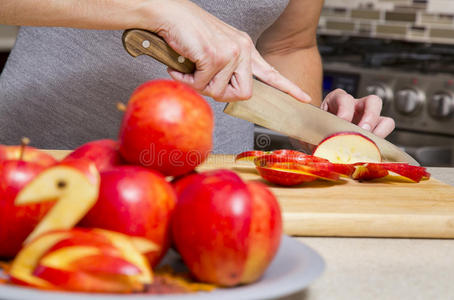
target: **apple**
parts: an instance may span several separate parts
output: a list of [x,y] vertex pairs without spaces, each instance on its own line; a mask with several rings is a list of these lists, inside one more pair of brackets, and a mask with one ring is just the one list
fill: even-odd
[[146,259],[134,246],[130,238],[122,234],[98,229],[74,229],[48,232],[39,236],[24,247],[14,260],[8,274],[12,282],[44,289],[60,289],[76,291],[91,292],[128,293],[144,290],[144,285],[152,283],[152,274]]
[[159,249],[154,249],[146,254],[152,266],[156,265],[165,254],[170,244],[170,220],[176,201],[176,197],[172,187],[160,173],[140,166],[120,166],[101,172],[101,183],[97,202],[86,215],[81,222],[81,226],[101,228],[119,232],[133,236],[145,238],[158,245]]
[[227,170],[216,170],[190,175],[184,179],[183,186],[177,189],[178,202],[176,206],[172,223],[172,234],[175,245],[192,274],[199,280],[223,286],[231,286],[253,282],[261,276],[277,251],[282,233],[282,223],[279,205],[275,197],[262,183],[245,183],[234,172]]
[[205,160],[212,148],[212,137],[214,124],[212,111],[210,106],[198,93],[186,85],[175,81],[165,80],[154,80],[146,83],[138,87],[131,96],[123,118],[119,134],[119,150],[122,156],[127,162],[140,165],[157,170],[167,176],[175,176],[188,173]]
[[305,182],[311,182],[320,178],[315,175],[310,174],[296,171],[296,170],[284,169],[261,167],[257,167],[257,170],[262,178],[272,183],[284,186],[291,186],[298,185]]
[[271,153],[269,152],[260,151],[256,150],[252,150],[254,151],[246,151],[239,154],[235,156],[235,161],[254,161],[255,158],[259,157],[268,153]]
[[48,168],[43,171],[20,190],[15,199],[15,205],[26,205],[58,200],[43,219],[25,240],[26,244],[44,232],[60,229],[70,229],[86,214],[95,203],[98,196],[100,180],[99,175],[94,163],[90,161],[81,159],[68,159]]
[[332,135],[326,138],[322,141],[319,144],[314,150],[313,155],[319,157],[324,158],[333,163],[350,164],[361,162],[381,162],[382,159],[380,151],[375,142],[363,135],[355,132],[341,132]]
[[352,175],[352,179],[363,180],[370,180],[385,177],[386,180],[397,180],[411,182],[418,182],[422,180],[430,178],[430,174],[426,172],[426,168],[418,166],[413,166],[406,163],[356,163],[355,166],[355,171]]
[[100,172],[110,168],[124,164],[123,160],[120,155],[118,149],[118,142],[110,139],[102,139],[89,142],[79,147],[65,157],[65,159],[87,159],[94,162],[99,171]]
[[8,145],[0,145],[0,161],[11,160],[18,160],[27,162],[31,162],[47,167],[52,165],[56,163],[56,159],[52,156],[35,148],[27,146],[29,140],[24,138],[22,144],[23,145],[6,146]]
[[[315,176],[319,178],[331,181],[337,181],[339,178],[339,174],[335,170],[333,164],[323,159],[308,155],[300,156],[277,155],[273,154],[269,155],[263,155],[255,159],[254,162],[258,168],[263,168],[288,171],[305,175]],[[264,174],[264,170],[259,170],[259,174]],[[270,173],[265,171],[268,175]],[[283,172],[281,175],[285,176]],[[295,175],[293,175],[294,179]]]
[[388,171],[380,164],[372,163],[359,163],[355,165],[355,171],[353,172],[351,177],[356,180],[371,180],[375,179],[382,178],[388,175]]
[[53,202],[26,205],[18,207],[14,203],[16,197],[20,191],[40,173],[47,168],[43,165],[35,162],[29,162],[21,160],[1,160],[0,163],[0,257],[7,259],[14,257],[21,248],[24,241],[52,206]]

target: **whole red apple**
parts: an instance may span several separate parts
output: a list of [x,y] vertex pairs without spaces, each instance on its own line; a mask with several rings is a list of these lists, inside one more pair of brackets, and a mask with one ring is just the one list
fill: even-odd
[[101,172],[101,182],[98,200],[95,205],[82,220],[81,225],[87,227],[102,228],[148,239],[160,247],[159,251],[153,251],[149,253],[145,253],[152,266],[156,265],[166,252],[170,243],[170,221],[176,200],[175,194],[171,186],[162,175],[155,171],[139,166],[120,166]]
[[15,206],[14,202],[17,195],[24,187],[42,171],[47,168],[39,163],[16,160],[5,160],[0,162],[0,257],[5,258],[11,258],[15,256],[21,248],[23,242],[51,207],[52,203],[43,203],[20,206]]
[[137,164],[157,170],[166,175],[175,176],[188,173],[205,160],[212,148],[213,120],[213,114],[210,106],[199,94],[189,87],[179,82],[167,80],[157,80],[148,82],[142,85],[132,94],[122,121],[119,135],[120,153],[127,162]]
[[34,162],[35,164],[39,164],[45,166],[51,166],[57,162],[55,158],[49,154],[32,147],[24,145],[13,145],[15,146],[0,145],[0,161],[9,160],[20,160],[28,162]]
[[178,199],[172,223],[172,234],[175,245],[192,274],[199,280],[224,286],[232,286],[257,280],[263,273],[273,258],[278,248],[282,233],[282,225],[280,209],[275,197],[263,184],[255,183],[245,183],[234,173],[228,170],[217,170],[191,175],[176,183],[176,187]]
[[76,149],[66,156],[65,159],[87,159],[95,163],[96,167],[98,168],[99,172],[106,170],[110,168],[124,164],[124,162],[120,155],[118,149],[119,147],[118,142],[110,139],[100,139],[102,140],[97,140],[86,143]]

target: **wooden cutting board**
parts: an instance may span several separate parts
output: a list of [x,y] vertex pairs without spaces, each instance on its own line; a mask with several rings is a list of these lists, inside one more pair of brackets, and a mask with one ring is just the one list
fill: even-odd
[[[360,183],[349,179],[345,179],[338,183],[333,183],[322,181],[308,183],[295,187],[280,187],[273,185],[269,185],[279,200],[283,214],[285,232],[290,235],[301,236],[313,236],[410,237],[439,238],[454,238],[454,188],[435,179],[432,179],[418,183],[410,183],[387,181],[366,182]],[[253,165],[246,163],[235,163],[233,155],[212,155],[203,165],[199,167],[199,171],[220,168],[226,168],[235,171],[245,180],[261,180]],[[50,151],[58,158],[64,156],[67,152]]]

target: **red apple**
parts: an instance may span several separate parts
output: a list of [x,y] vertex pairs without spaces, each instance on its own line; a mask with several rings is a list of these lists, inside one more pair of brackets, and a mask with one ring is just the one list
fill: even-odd
[[166,80],[157,80],[148,82],[142,85],[132,94],[122,121],[119,136],[120,152],[127,162],[140,165],[157,170],[166,175],[175,176],[188,173],[205,160],[212,148],[212,137],[214,124],[212,111],[208,103],[190,87],[178,82]]
[[156,265],[166,252],[170,243],[170,220],[176,201],[175,195],[171,185],[165,179],[162,175],[155,171],[139,166],[119,166],[101,173],[101,182],[98,200],[95,205],[82,220],[81,225],[85,227],[93,227],[106,229],[124,233],[133,236],[146,238],[156,244],[159,248],[146,253],[152,266]]
[[41,172],[47,167],[34,162],[29,162],[17,160],[4,160],[0,162],[0,257],[7,258],[11,258],[15,256],[21,248],[24,241],[52,206],[51,202],[20,206],[15,206],[14,201],[19,192]]
[[27,162],[31,162],[47,167],[52,165],[56,163],[56,159],[52,156],[44,152],[32,147],[27,146],[23,145],[18,145],[12,146],[0,145],[0,161],[9,160],[21,160]]
[[178,189],[178,200],[172,225],[172,231],[175,244],[183,259],[193,275],[199,280],[224,286],[232,286],[257,280],[263,273],[275,254],[277,250],[282,232],[281,213],[276,198],[265,186],[257,183],[247,184],[240,179],[235,173],[227,170],[215,170],[189,176],[181,189]]
[[118,142],[110,139],[103,139],[89,142],[79,147],[69,154],[65,159],[87,159],[95,163],[96,166],[100,172],[113,167],[121,165],[124,163],[119,153],[118,148],[119,147]]
[[341,132],[332,135],[324,139],[314,150],[313,155],[326,159],[333,163],[350,164],[361,162],[381,162],[382,159],[380,151],[375,142],[363,135],[355,132]]

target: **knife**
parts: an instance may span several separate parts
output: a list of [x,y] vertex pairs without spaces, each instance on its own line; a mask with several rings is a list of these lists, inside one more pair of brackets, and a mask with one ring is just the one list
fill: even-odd
[[[248,121],[293,138],[315,145],[319,144],[326,137],[338,132],[358,132],[373,140],[379,148],[384,161],[395,162],[405,162],[415,165],[420,165],[416,160],[392,143],[369,132],[356,125],[312,105],[300,102],[291,96],[258,80],[253,79],[253,95],[249,100],[228,103],[224,109],[225,113]],[[140,29],[129,29],[124,32],[122,37],[123,45],[127,52],[134,57],[145,54],[182,73],[192,73],[196,70],[194,63],[177,53],[159,36],[155,33]]]

